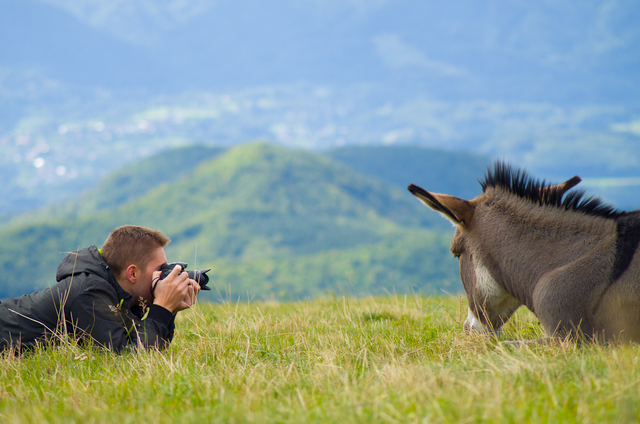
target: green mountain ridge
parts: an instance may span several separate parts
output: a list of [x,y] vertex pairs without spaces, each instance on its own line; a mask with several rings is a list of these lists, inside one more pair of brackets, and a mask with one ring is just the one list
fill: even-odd
[[216,156],[224,152],[224,148],[201,145],[193,145],[166,150],[123,167],[112,172],[98,182],[97,186],[85,191],[76,199],[50,205],[34,212],[25,214],[9,221],[14,224],[46,220],[51,217],[80,216],[115,208],[152,190],[161,184],[169,183],[177,178],[190,174],[201,162]]
[[[344,289],[347,272],[356,293],[368,293],[385,287],[389,290],[432,292],[446,282],[457,281],[455,262],[448,254],[449,226],[436,214],[431,214],[408,193],[386,182],[368,177],[322,154],[290,150],[263,143],[254,143],[216,152],[184,171],[184,167],[171,178],[164,176],[152,186],[151,170],[162,170],[149,165],[163,162],[156,158],[133,164],[102,181],[98,189],[82,197],[94,201],[81,213],[3,228],[0,232],[0,262],[5,275],[0,296],[15,296],[53,283],[56,267],[66,252],[92,244],[101,245],[111,229],[119,225],[134,224],[160,229],[173,240],[166,250],[169,260],[184,260],[193,267],[210,267],[214,285],[231,296],[251,294],[261,296],[283,293],[288,299]],[[185,153],[162,153],[163,159]],[[118,175],[130,175],[123,181]]]

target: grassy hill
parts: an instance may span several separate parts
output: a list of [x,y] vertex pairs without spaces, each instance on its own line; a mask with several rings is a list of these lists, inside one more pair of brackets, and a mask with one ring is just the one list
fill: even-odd
[[[122,224],[136,224],[160,229],[173,239],[167,250],[169,260],[184,260],[197,267],[213,267],[211,275],[222,296],[278,296],[292,298],[348,289],[359,293],[382,292],[386,290],[430,292],[457,280],[456,262],[447,254],[451,228],[436,214],[430,213],[404,190],[385,182],[362,175],[346,165],[323,155],[255,143],[223,151],[207,151],[209,156],[193,166],[171,166],[172,152],[134,164],[104,180],[96,191],[86,193],[76,206],[76,213],[4,228],[0,233],[0,265],[5,272],[1,288],[3,297],[15,296],[52,283],[57,265],[65,253],[92,244],[101,245],[111,229]],[[195,149],[177,152],[175,157],[206,156]]]
[[76,199],[53,204],[34,212],[28,213],[13,219],[13,223],[41,221],[51,217],[72,216],[80,216],[116,208],[129,201],[140,197],[160,185],[170,183],[183,176],[189,174],[202,162],[210,159],[224,152],[224,148],[201,145],[194,145],[166,150],[152,156],[140,160],[125,166],[112,172],[98,182],[97,186],[85,191]]

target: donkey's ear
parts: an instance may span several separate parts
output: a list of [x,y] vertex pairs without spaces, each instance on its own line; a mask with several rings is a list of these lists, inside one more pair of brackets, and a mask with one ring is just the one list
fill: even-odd
[[560,202],[565,193],[574,187],[582,181],[580,177],[576,175],[563,183],[552,186],[550,186],[540,189],[540,193],[542,201],[553,201],[554,198],[557,202]]
[[561,184],[556,185],[555,187],[563,194],[574,187],[582,181],[580,177],[576,175],[570,179]]
[[413,184],[408,186],[408,190],[423,203],[432,209],[440,213],[456,225],[464,225],[469,223],[473,215],[474,207],[470,202],[453,196],[428,192],[420,187]]

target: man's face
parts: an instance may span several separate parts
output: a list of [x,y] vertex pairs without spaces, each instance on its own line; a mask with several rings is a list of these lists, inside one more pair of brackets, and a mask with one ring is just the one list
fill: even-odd
[[146,268],[140,276],[140,284],[134,297],[133,301],[137,301],[141,296],[145,301],[149,307],[153,302],[153,296],[151,293],[150,287],[153,279],[153,272],[160,271],[161,266],[167,262],[167,260],[164,248],[160,247],[153,252],[151,260],[148,263]]

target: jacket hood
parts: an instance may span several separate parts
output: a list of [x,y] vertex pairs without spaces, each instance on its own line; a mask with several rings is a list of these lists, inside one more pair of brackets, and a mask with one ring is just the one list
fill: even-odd
[[124,301],[123,305],[128,305],[132,295],[121,288],[109,266],[102,257],[97,247],[94,245],[69,254],[59,265],[55,279],[59,282],[74,275],[78,275],[82,274],[89,275],[95,275],[108,282],[115,288],[118,298]]
[[89,274],[95,274],[109,281],[116,280],[109,267],[101,256],[96,246],[92,246],[69,254],[60,264],[57,270],[56,279],[58,282],[73,275],[77,275],[82,273]]

